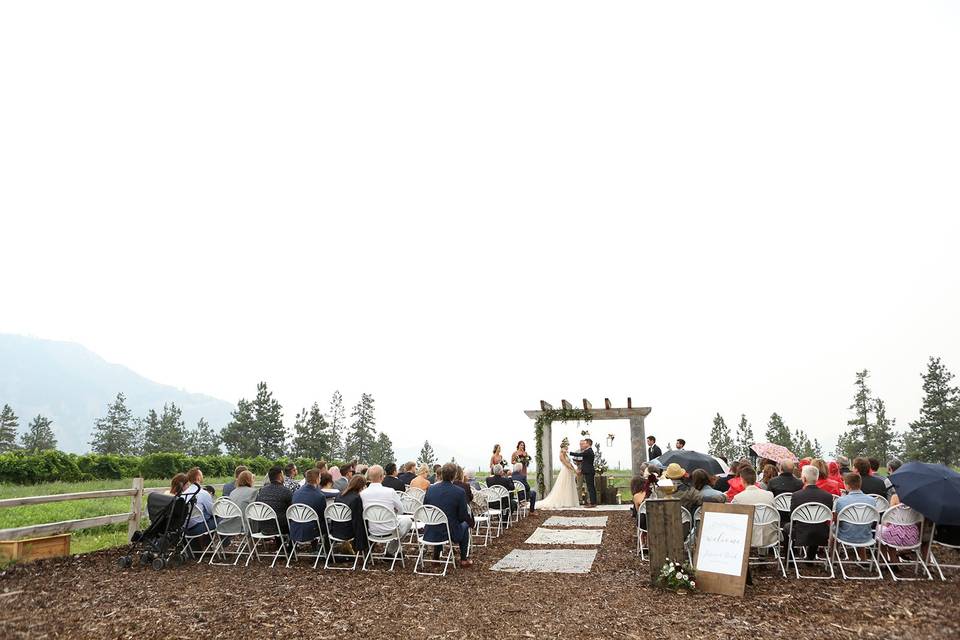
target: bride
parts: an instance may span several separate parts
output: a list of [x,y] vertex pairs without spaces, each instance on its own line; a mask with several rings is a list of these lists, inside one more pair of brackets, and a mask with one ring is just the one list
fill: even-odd
[[538,501],[536,505],[538,509],[544,509],[575,508],[580,506],[576,480],[576,470],[568,454],[569,442],[565,437],[561,444],[560,455],[561,468],[555,483],[547,497]]

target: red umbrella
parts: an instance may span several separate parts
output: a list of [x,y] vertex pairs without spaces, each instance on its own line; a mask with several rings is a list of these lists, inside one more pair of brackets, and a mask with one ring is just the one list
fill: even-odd
[[772,443],[754,443],[751,448],[759,457],[768,459],[777,462],[787,461],[798,462],[797,457],[789,450],[786,447]]

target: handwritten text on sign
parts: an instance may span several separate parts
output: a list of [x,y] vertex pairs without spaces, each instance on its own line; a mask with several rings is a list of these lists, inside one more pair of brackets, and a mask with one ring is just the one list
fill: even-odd
[[703,516],[697,570],[702,571],[737,576],[741,575],[744,550],[748,524],[748,516],[744,514],[712,512],[705,512]]

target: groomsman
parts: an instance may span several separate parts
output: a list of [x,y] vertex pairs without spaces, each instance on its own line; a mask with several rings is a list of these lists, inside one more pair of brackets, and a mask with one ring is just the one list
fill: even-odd
[[648,446],[648,461],[661,456],[662,452],[661,448],[656,444],[656,438],[650,434],[646,439]]

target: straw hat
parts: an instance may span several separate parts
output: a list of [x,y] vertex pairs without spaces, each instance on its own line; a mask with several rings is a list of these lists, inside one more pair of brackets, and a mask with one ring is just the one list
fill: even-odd
[[675,480],[683,478],[686,472],[679,464],[675,463],[670,463],[667,468],[664,474],[665,477],[671,480]]

